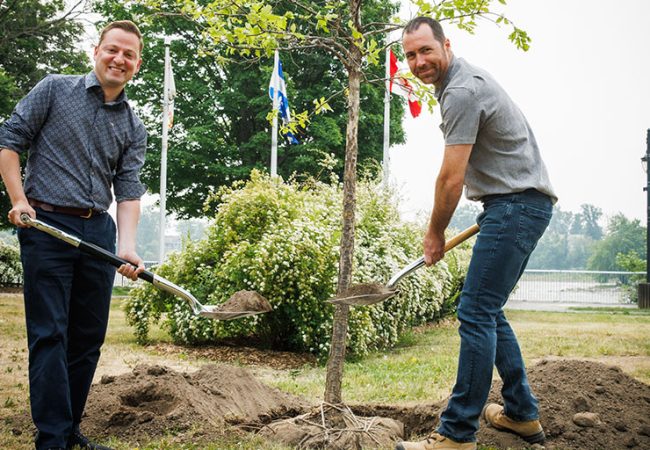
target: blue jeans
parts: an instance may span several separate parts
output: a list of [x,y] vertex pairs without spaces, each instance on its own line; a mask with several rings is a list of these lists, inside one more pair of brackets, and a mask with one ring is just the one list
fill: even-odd
[[[66,447],[68,438],[81,419],[106,332],[115,269],[107,263],[86,255],[73,246],[34,228],[25,228],[18,231],[24,275],[24,294],[29,356],[30,401],[32,418],[37,429],[36,448]],[[37,209],[37,218],[62,230],[114,252],[116,232],[115,223],[108,213],[86,219]]]
[[529,385],[521,352],[515,335],[506,318],[502,309],[525,268],[531,253],[550,222],[552,211],[552,203],[549,197],[532,189],[520,193],[490,196],[483,199],[484,210],[477,218],[480,228],[461,295],[458,308],[459,332],[461,341],[456,383],[446,409],[441,416],[437,432],[459,442],[473,442],[479,427],[479,417],[488,397],[495,364],[503,383],[502,395],[506,415],[517,422],[538,419],[538,405]]

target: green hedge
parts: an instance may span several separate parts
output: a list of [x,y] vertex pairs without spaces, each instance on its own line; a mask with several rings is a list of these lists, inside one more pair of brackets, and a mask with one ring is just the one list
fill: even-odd
[[0,240],[0,285],[5,286],[22,285],[23,276],[22,265],[21,266],[20,253],[18,247],[6,243]]
[[[284,182],[254,171],[249,182],[218,192],[207,205],[217,211],[206,238],[198,242],[188,242],[182,252],[173,254],[156,272],[187,289],[204,304],[222,304],[236,291],[244,289],[256,290],[269,299],[274,309],[271,313],[233,321],[217,321],[194,316],[185,302],[144,284],[134,290],[127,304],[127,316],[140,342],[146,341],[150,322],[162,320],[175,342],[190,344],[208,343],[223,337],[255,336],[274,347],[309,352],[322,356],[328,354],[334,307],[324,301],[335,294],[338,269],[342,199],[341,186],[314,182]],[[400,282],[400,294],[392,299],[373,306],[351,308],[348,346],[350,353],[360,355],[395,344],[400,334],[407,328],[438,319],[443,314],[446,303],[453,301],[462,282],[470,252],[466,245],[446,256],[445,261],[430,269],[422,269]],[[386,282],[390,276],[421,255],[422,228],[400,222],[395,201],[389,193],[370,182],[359,182],[357,188],[358,198],[354,282]]]

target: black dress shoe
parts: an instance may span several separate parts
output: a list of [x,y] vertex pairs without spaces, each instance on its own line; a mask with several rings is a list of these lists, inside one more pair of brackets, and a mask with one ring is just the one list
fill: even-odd
[[79,431],[77,430],[70,436],[68,441],[67,450],[77,449],[82,450],[114,450],[109,447],[100,445],[92,442]]

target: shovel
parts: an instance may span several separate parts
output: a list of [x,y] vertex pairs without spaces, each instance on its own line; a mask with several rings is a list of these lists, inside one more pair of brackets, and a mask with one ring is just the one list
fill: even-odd
[[[218,320],[228,320],[246,317],[271,311],[272,307],[266,298],[253,291],[239,291],[234,294],[224,303],[220,305],[203,305],[189,292],[166,279],[149,271],[143,271],[137,277],[153,284],[156,288],[186,300],[190,305],[194,314]],[[22,222],[76,247],[85,253],[96,257],[109,263],[117,268],[124,264],[131,264],[131,263],[96,245],[82,240],[37,219],[33,219],[27,214],[21,214]]]
[[[386,285],[378,283],[369,283],[352,285],[339,296],[326,301],[335,304],[343,304],[356,306],[361,305],[370,305],[378,303],[394,296],[399,292],[396,287],[400,280],[404,277],[425,264],[424,257],[420,258],[412,262],[392,277]],[[479,229],[479,225],[475,224],[453,237],[445,243],[445,252],[449,251],[461,243],[478,233]]]

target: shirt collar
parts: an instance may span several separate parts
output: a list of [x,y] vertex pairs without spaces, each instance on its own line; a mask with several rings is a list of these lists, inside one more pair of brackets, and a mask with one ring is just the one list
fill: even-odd
[[442,94],[452,78],[458,71],[460,69],[460,65],[457,60],[454,54],[452,54],[451,58],[445,78],[440,88],[435,90],[435,98],[439,101],[442,95]]
[[[101,85],[94,71],[90,71],[85,77],[85,88],[88,90],[94,90],[100,92],[103,100],[103,91],[101,91]],[[120,104],[128,100],[125,90],[123,90],[114,101],[106,103],[108,105],[115,105]]]

